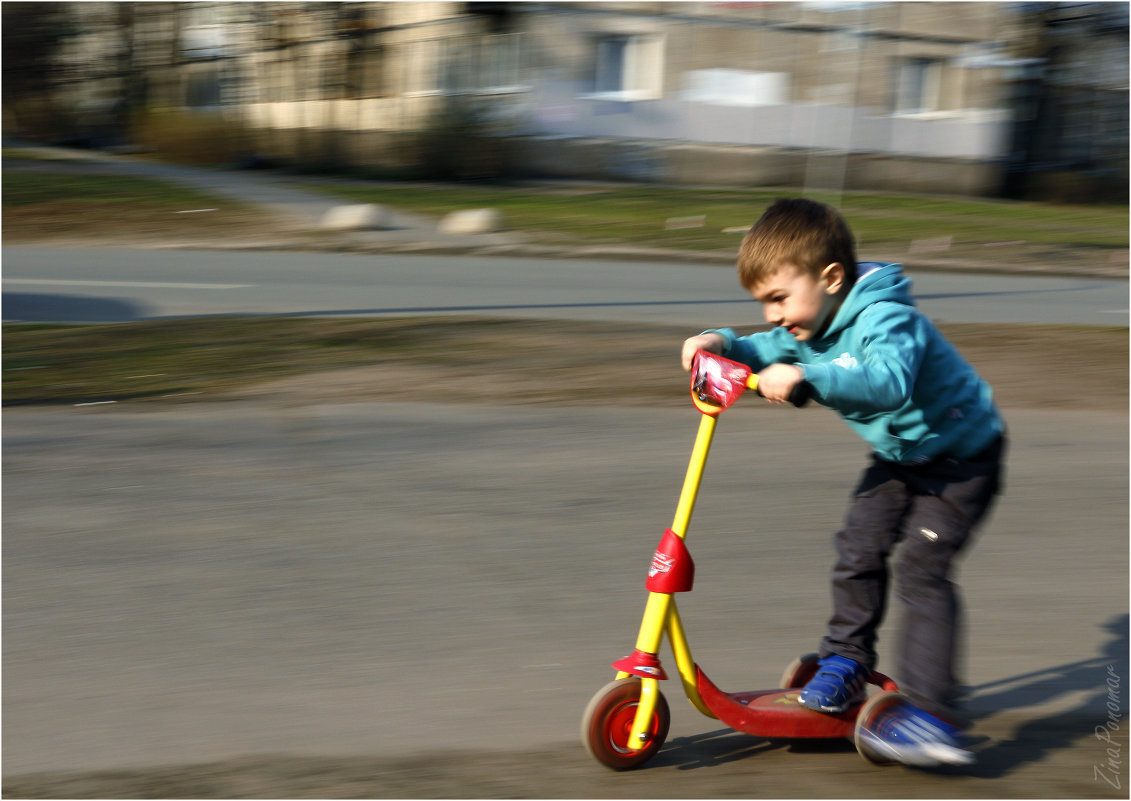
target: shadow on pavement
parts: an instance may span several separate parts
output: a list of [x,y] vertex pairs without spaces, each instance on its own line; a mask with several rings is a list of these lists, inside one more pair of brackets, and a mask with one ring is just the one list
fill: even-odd
[[[1049,752],[1067,748],[1083,737],[1096,737],[1096,764],[1102,763],[1106,749],[1100,731],[1110,719],[1117,724],[1111,728],[1110,737],[1125,744],[1127,733],[1123,722],[1128,714],[1126,701],[1129,648],[1129,615],[1116,615],[1100,626],[1111,635],[1098,656],[1046,668],[971,688],[977,695],[974,718],[985,718],[1004,711],[1021,710],[1066,695],[1085,693],[1071,708],[1027,720],[1013,732],[1011,738],[1000,740],[978,751],[978,763],[966,773],[985,778],[996,778],[1007,775],[1023,764],[1043,760]],[[988,695],[981,694],[986,690],[998,687],[1004,688]]]
[[4,292],[2,300],[2,317],[5,322],[59,322],[63,321],[77,323],[130,322],[146,319],[145,311],[139,304],[118,299],[93,298],[51,294],[23,293],[12,293]]

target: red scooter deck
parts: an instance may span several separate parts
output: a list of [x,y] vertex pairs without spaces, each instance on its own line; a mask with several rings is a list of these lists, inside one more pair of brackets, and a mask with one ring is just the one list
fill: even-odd
[[[817,738],[853,738],[857,716],[863,704],[854,705],[842,713],[831,714],[814,711],[797,703],[799,689],[782,689],[729,693],[723,692],[707,677],[700,667],[696,664],[697,688],[704,703],[719,720],[731,728],[748,734],[770,738],[794,739]],[[873,675],[870,682],[886,688],[895,686],[893,681],[879,673]]]

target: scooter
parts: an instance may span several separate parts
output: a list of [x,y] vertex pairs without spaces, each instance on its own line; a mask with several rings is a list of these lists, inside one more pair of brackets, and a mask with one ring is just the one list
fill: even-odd
[[[867,681],[880,692],[838,714],[819,713],[797,703],[798,691],[817,672],[817,654],[803,655],[786,667],[778,689],[727,693],[719,689],[693,659],[673,595],[693,589],[694,565],[685,541],[719,414],[734,404],[747,389],[757,391],[757,377],[748,366],[699,350],[692,366],[691,398],[702,415],[672,526],[663,535],[650,563],[646,585],[649,594],[634,652],[612,664],[617,676],[593,696],[583,714],[581,732],[586,749],[596,761],[616,771],[634,769],[651,759],[662,747],[670,727],[670,710],[658,684],[668,678],[657,655],[666,633],[684,691],[692,707],[740,732],[771,739],[816,739],[845,738],[853,740],[860,755],[876,765],[891,762],[870,747],[866,732],[897,706],[907,702],[892,678],[874,671]],[[789,400],[796,406],[805,405],[811,390],[803,381]]]

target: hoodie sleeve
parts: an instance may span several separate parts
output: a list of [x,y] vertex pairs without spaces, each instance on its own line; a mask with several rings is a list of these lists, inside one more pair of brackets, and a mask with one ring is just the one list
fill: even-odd
[[740,337],[731,329],[726,329],[713,329],[703,333],[718,333],[726,340],[721,356],[747,365],[757,372],[772,364],[779,363],[793,363],[799,358],[794,339],[781,328]]
[[925,351],[929,334],[924,320],[914,308],[898,303],[877,303],[862,311],[855,327],[857,332],[850,343],[840,343],[836,350],[848,344],[851,349],[839,354],[831,353],[828,361],[800,365],[821,402],[842,412],[879,413],[898,409],[910,399]]

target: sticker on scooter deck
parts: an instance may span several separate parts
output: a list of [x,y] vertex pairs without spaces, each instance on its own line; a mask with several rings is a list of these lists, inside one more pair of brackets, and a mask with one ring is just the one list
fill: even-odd
[[786,739],[837,738],[852,739],[860,705],[853,706],[844,712],[836,714],[819,713],[797,703],[799,693],[797,689],[787,690],[780,689],[732,693],[721,691],[697,666],[697,687],[704,704],[726,725],[738,731],[757,736]]

